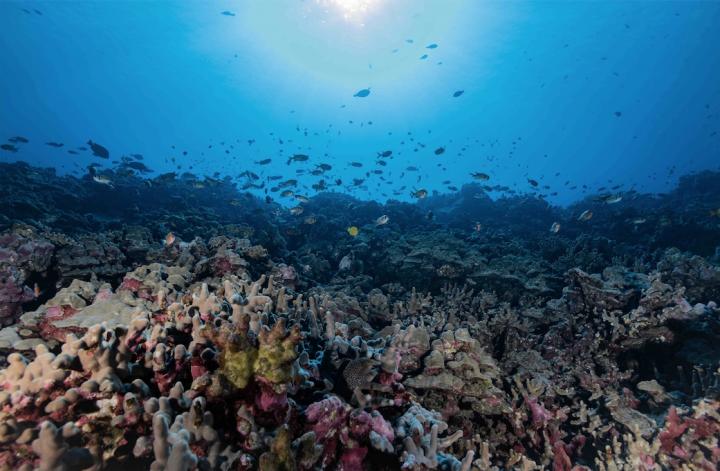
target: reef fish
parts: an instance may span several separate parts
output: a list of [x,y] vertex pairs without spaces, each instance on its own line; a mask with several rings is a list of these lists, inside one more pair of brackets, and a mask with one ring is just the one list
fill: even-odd
[[108,159],[110,155],[108,149],[101,145],[96,143],[90,140],[86,143],[89,145],[93,155],[104,159]]
[[253,162],[258,165],[266,165],[270,163],[271,163],[272,159],[268,158]]
[[28,139],[22,136],[15,136],[7,140],[10,142],[13,143],[28,143],[29,141]]
[[365,88],[367,89],[362,89],[356,92],[353,96],[363,98],[369,96],[371,92],[370,88]]
[[172,246],[176,239],[175,235],[171,232],[169,232],[165,237],[164,242],[166,246]]
[[389,221],[389,216],[385,215],[381,215],[383,216],[378,217],[375,222],[376,226],[379,226],[387,224]]
[[112,187],[113,187],[112,181],[108,178],[104,176],[100,176],[97,175],[93,176],[93,180],[97,183],[102,185],[106,185]]
[[434,151],[435,155],[440,155],[444,153],[445,152],[445,148],[443,147],[439,147]]
[[561,228],[561,224],[557,222],[555,222],[551,225],[550,232],[554,233],[558,233],[559,232]]
[[309,156],[305,154],[295,154],[289,158],[287,162],[288,165],[292,162],[301,162],[309,160]]
[[593,212],[590,210],[585,210],[579,215],[578,220],[579,221],[589,221],[593,216]]
[[11,144],[2,144],[1,146],[0,144],[0,149],[10,152],[17,152],[18,150],[19,149],[15,146]]
[[480,172],[474,172],[470,174],[474,179],[482,181],[486,181],[490,178],[488,174]]
[[378,152],[378,157],[386,158],[391,156],[393,153],[393,151],[391,150],[385,150],[387,151]]
[[459,97],[464,94],[464,90],[458,90],[453,93],[453,97],[455,98]]
[[427,190],[423,189],[419,189],[412,192],[411,191],[411,196],[418,199],[424,199],[427,195],[428,194]]
[[46,142],[46,145],[52,147],[59,148],[63,147],[64,144],[59,142],[49,141],[51,142]]
[[296,206],[292,208],[290,208],[290,213],[293,215],[299,215],[303,213],[304,212],[304,208],[301,206]]
[[347,231],[350,236],[355,237],[359,234],[359,229],[355,226],[351,226],[347,228]]

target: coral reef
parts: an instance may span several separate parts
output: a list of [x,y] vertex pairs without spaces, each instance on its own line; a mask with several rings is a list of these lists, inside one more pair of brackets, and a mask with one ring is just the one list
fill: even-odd
[[[8,195],[0,244],[0,466],[5,469],[303,470],[319,469],[560,470],[717,469],[720,463],[720,307],[720,267],[709,245],[673,244],[666,226],[628,231],[623,220],[643,208],[647,219],[659,218],[680,196],[644,197],[604,213],[582,232],[579,224],[567,223],[567,232],[552,235],[547,229],[562,211],[538,200],[473,198],[474,188],[464,188],[458,195],[430,198],[421,205],[362,203],[325,193],[306,204],[324,228],[254,211],[264,204],[250,199],[234,219],[217,208],[231,190],[220,182],[204,212],[181,203],[159,202],[136,220],[114,208],[115,220],[80,217],[73,209],[89,205],[90,191],[70,178],[5,165],[16,180],[37,191],[58,178],[77,191],[71,200],[61,187],[46,194]],[[362,226],[357,237],[341,236],[350,216],[337,209],[355,204],[355,217],[375,218],[386,213],[395,224]],[[691,210],[682,221],[694,220],[703,241],[715,230],[702,211]],[[150,189],[166,186],[171,196],[193,186],[175,177]],[[496,217],[481,233],[466,227],[468,218]],[[128,176],[116,184],[132,186],[137,177]],[[442,224],[422,216],[430,208]],[[68,219],[53,222],[50,210]]]

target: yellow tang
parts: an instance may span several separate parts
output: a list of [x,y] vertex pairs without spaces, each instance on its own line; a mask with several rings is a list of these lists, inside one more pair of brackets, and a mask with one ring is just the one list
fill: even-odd
[[355,226],[351,226],[347,228],[347,230],[348,234],[353,237],[357,236],[359,232],[359,229]]

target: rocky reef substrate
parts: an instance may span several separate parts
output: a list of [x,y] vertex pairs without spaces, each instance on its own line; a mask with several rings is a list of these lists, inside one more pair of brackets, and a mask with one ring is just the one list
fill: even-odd
[[[105,199],[105,207],[87,209],[95,197],[79,180],[60,185],[53,173],[17,164],[3,211],[4,231],[0,235],[0,469],[308,470],[321,469],[569,470],[717,469],[720,458],[720,324],[717,219],[708,215],[713,191],[698,183],[710,179],[708,173],[687,178],[676,191],[662,197],[639,195],[612,207],[588,201],[562,210],[534,197],[494,201],[476,197],[478,189],[469,185],[456,195],[430,198],[419,205],[363,203],[341,195],[321,194],[304,206],[317,219],[313,225],[279,212],[276,204],[237,194],[221,184],[205,197],[183,182],[137,184],[137,192],[148,188],[178,203],[152,203],[156,209],[117,215],[122,200]],[[61,209],[59,202],[71,184],[79,185],[74,202]],[[583,225],[575,214],[593,205],[595,218]],[[371,221],[386,213],[392,223],[376,228]],[[361,229],[354,239],[344,231],[352,223]],[[555,220],[563,223],[558,235],[547,231]],[[482,232],[471,229],[476,220],[484,221]],[[163,239],[171,230],[177,237],[169,243]]]

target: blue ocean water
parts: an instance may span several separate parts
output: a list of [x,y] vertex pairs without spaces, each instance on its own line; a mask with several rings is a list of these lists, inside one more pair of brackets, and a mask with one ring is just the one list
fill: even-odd
[[[172,171],[233,177],[242,186],[246,170],[258,174],[264,188],[252,190],[261,196],[273,186],[266,177],[297,178],[311,195],[311,186],[324,179],[328,188],[366,199],[410,199],[411,189],[446,192],[472,180],[471,171],[489,174],[488,184],[542,194],[552,203],[564,204],[605,187],[661,192],[671,189],[680,175],[707,168],[718,169],[720,141],[720,2],[595,1],[591,2],[347,0],[280,0],[276,1],[2,1],[0,5],[0,140],[20,135],[30,140],[15,152],[0,151],[2,162],[21,160],[82,176],[91,162],[109,166],[123,155],[141,153],[154,174]],[[110,162],[86,152],[67,153],[91,139],[110,150]],[[333,167],[321,175],[308,174],[321,162]],[[286,163],[293,154],[308,154],[309,161]],[[378,160],[377,153],[391,149],[391,157]],[[370,91],[367,97],[354,97],[362,88]],[[537,189],[528,184],[528,178],[539,181]]]

